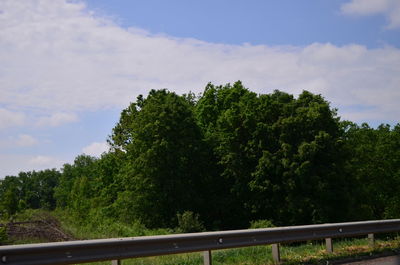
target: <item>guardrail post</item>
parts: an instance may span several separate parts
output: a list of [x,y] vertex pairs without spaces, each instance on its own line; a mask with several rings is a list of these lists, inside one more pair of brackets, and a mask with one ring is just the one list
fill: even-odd
[[119,260],[112,260],[111,265],[121,265],[121,261]]
[[368,234],[369,247],[374,248],[375,242],[374,234],[373,233],[369,233],[371,234]]
[[208,251],[204,251],[203,254],[203,261],[204,265],[212,265],[212,257],[211,250],[206,250]]
[[332,238],[325,238],[326,245],[326,249],[328,253],[333,253],[333,249]]
[[272,255],[274,262],[279,264],[281,262],[280,255],[280,249],[279,244],[272,244]]

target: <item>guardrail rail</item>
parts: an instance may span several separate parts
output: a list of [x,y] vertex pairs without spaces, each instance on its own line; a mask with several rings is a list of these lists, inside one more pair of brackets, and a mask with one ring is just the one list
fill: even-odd
[[275,262],[280,262],[279,243],[325,239],[328,253],[333,251],[332,238],[348,237],[364,235],[368,235],[371,245],[374,241],[374,233],[400,232],[400,218],[391,220],[385,220],[341,223],[296,226],[258,229],[238,230],[215,232],[208,232],[184,234],[107,239],[75,241],[48,243],[4,246],[0,246],[0,264],[17,265],[76,264],[90,262],[110,260],[113,265],[119,264],[122,259],[203,251],[204,265],[212,265],[212,250],[272,244],[272,252]]

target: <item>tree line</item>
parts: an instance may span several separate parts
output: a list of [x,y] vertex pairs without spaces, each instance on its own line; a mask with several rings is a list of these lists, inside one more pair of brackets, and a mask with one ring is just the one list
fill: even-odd
[[80,222],[84,223],[94,219],[105,219],[128,223],[138,222],[149,228],[175,227],[185,216],[198,226],[211,230],[245,228],[257,220],[267,220],[276,225],[291,225],[400,217],[400,123],[395,126],[381,125],[376,129],[364,124],[360,125],[347,121],[341,121],[336,112],[322,96],[303,91],[297,98],[280,90],[269,94],[257,94],[244,87],[240,81],[232,85],[216,86],[210,83],[199,97],[191,93],[180,96],[167,90],[151,90],[147,97],[140,96],[124,110],[108,138],[111,149],[98,158],[80,154],[72,164],[66,164],[59,170],[53,169],[20,173],[16,176],[7,176],[0,181],[0,212],[5,218],[25,209],[66,209]]

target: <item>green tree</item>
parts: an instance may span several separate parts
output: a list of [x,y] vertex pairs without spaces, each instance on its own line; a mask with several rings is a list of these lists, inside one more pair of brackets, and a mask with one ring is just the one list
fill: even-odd
[[254,172],[251,186],[256,195],[256,201],[264,201],[261,205],[253,204],[258,208],[252,209],[264,219],[272,219],[278,224],[301,224],[343,220],[347,217],[346,203],[348,199],[349,188],[341,169],[344,164],[344,160],[342,156],[342,137],[338,119],[335,110],[330,109],[329,104],[320,96],[304,91],[296,100],[290,95],[277,91],[270,95],[261,95],[261,117],[259,131],[257,131],[257,138],[262,150],[262,155]]
[[[93,157],[85,155],[78,155],[75,159],[73,164],[65,164],[62,169],[62,173],[59,180],[59,184],[55,189],[55,195],[57,207],[64,208],[72,207],[75,202],[76,197],[73,198],[72,191],[76,191],[77,187],[81,181],[80,179],[84,177],[87,179],[87,182],[91,182],[95,178],[96,174],[96,163],[97,159]],[[91,197],[88,193],[85,197]]]
[[11,216],[15,214],[18,210],[18,200],[17,193],[15,189],[8,189],[4,194],[2,198],[2,207],[5,212],[6,216],[10,217]]
[[295,224],[339,220],[343,220],[347,213],[345,207],[339,210],[337,205],[346,205],[349,188],[341,169],[344,162],[342,155],[342,133],[336,113],[322,97],[305,91],[296,99],[291,95],[279,91],[269,94],[259,96],[243,87],[242,82],[236,82],[233,86],[229,85],[216,87],[209,83],[196,106],[196,116],[205,136],[206,142],[212,147],[216,165],[215,183],[225,188],[215,188],[216,193],[221,195],[217,200],[216,206],[221,209],[221,217],[227,227],[246,227],[251,220],[260,219],[267,219],[279,224]]
[[172,226],[176,221],[176,213],[188,210],[196,211],[200,202],[199,192],[202,187],[202,173],[205,169],[201,167],[202,142],[201,135],[193,115],[192,106],[185,98],[164,90],[152,90],[146,99],[139,95],[136,103],[132,103],[128,108],[122,111],[120,120],[114,129],[109,141],[115,150],[120,150],[126,153],[127,160],[124,168],[120,173],[125,192],[119,194],[116,204],[118,209],[126,219],[139,220],[149,227],[164,226]]
[[51,170],[21,172],[16,176],[8,176],[0,181],[0,213],[8,218],[19,211],[30,208],[42,208],[51,210],[57,207],[67,209],[81,224],[96,225],[103,220],[117,220],[135,224],[141,223],[149,227],[179,227],[183,231],[203,230],[203,225],[209,229],[247,228],[251,220],[265,220],[278,226],[364,219],[398,218],[400,210],[400,124],[394,126],[382,125],[375,129],[366,124],[358,125],[348,121],[341,121],[336,112],[322,96],[304,91],[297,97],[281,91],[259,95],[250,91],[239,81],[232,85],[218,86],[209,83],[202,94],[196,97],[193,93],[180,96],[166,90],[152,90],[147,97],[140,96],[122,112],[119,120],[108,139],[111,149],[99,158],[82,155],[77,156],[73,164],[65,164],[61,171]]
[[202,129],[205,136],[205,140],[208,146],[212,151],[211,160],[209,174],[211,185],[207,187],[210,192],[208,193],[209,199],[214,202],[210,206],[213,219],[220,220],[219,228],[227,229],[237,227],[247,227],[250,218],[248,209],[251,195],[248,184],[251,179],[251,172],[256,165],[256,155],[253,148],[253,139],[252,134],[256,125],[256,110],[258,102],[257,95],[243,87],[242,82],[236,82],[233,86],[229,85],[223,86],[215,86],[208,84],[196,107],[196,115],[199,125]]
[[354,201],[359,217],[365,219],[375,219],[400,217],[398,209],[398,203],[400,200],[398,189],[400,186],[400,124],[396,125],[393,129],[388,125],[380,125],[376,130],[365,123],[360,126],[349,122],[345,122],[344,127],[346,134],[346,149],[348,157],[346,169],[356,182],[356,189],[354,193]]
[[6,217],[10,217],[15,214],[18,210],[18,205],[20,197],[21,191],[21,183],[18,177],[12,176],[7,176],[2,180],[0,180],[0,208],[2,216]]

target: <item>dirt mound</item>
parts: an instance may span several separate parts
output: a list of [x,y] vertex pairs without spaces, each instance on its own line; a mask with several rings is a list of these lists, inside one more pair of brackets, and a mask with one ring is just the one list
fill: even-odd
[[49,242],[62,241],[74,240],[74,238],[69,234],[63,231],[59,222],[57,219],[50,215],[41,215],[37,220],[21,222],[10,222],[0,226],[5,226],[8,238],[17,240],[30,239],[34,238]]

